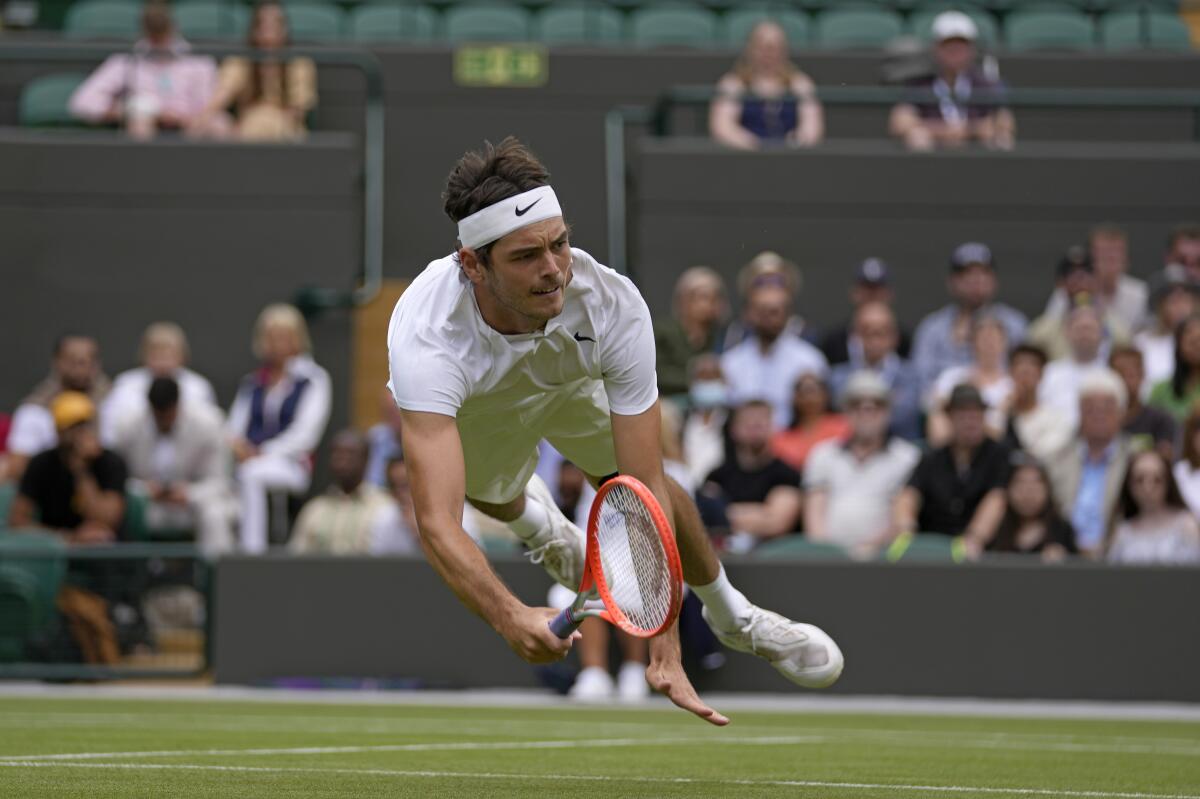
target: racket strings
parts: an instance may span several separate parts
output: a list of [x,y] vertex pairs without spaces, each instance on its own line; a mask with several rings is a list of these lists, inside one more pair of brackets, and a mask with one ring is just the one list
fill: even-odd
[[616,485],[608,492],[601,506],[597,533],[604,581],[614,602],[633,626],[645,630],[656,630],[664,624],[672,608],[673,584],[667,558],[658,528],[646,506],[636,493],[623,485]]

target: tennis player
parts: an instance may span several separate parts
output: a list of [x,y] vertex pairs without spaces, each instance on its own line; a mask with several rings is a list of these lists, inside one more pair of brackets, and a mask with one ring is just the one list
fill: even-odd
[[[430,263],[406,290],[394,310],[389,327],[390,385],[399,408],[421,543],[431,563],[461,600],[500,634],[517,654],[533,664],[563,659],[580,633],[561,640],[547,627],[557,610],[524,605],[506,588],[462,526],[463,500],[509,527],[554,579],[575,591],[584,565],[584,534],[558,510],[547,486],[535,473],[538,442],[544,438],[597,483],[617,472],[634,476],[649,487],[674,525],[685,580],[704,603],[704,618],[727,647],[761,656],[794,683],[808,687],[827,687],[841,675],[844,657],[824,631],[755,606],[729,582],[688,493],[663,474],[653,332],[648,307],[631,281],[569,244],[569,230],[545,167],[518,140],[511,138],[464,155],[450,173],[443,198],[445,211],[457,225],[459,247],[453,254]],[[729,720],[701,702],[681,666],[677,627],[651,641],[647,681],[681,707],[719,726]]]

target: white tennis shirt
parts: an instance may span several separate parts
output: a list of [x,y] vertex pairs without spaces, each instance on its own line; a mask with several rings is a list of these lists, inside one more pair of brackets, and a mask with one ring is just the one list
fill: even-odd
[[534,397],[561,392],[575,392],[601,380],[612,412],[632,416],[648,410],[658,398],[652,321],[645,302],[631,280],[602,265],[582,249],[572,248],[573,276],[564,293],[563,311],[539,332],[505,336],[492,328],[482,319],[471,284],[452,255],[430,263],[405,291],[393,311],[389,327],[390,388],[400,409],[432,412],[454,417],[483,415],[516,418]]

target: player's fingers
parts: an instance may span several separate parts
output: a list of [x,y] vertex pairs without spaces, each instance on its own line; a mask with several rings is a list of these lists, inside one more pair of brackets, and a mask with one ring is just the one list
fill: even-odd
[[665,679],[660,679],[654,687],[665,695],[677,706],[692,713],[716,726],[724,726],[729,723],[729,719],[703,703],[692,689],[675,689],[672,683]]

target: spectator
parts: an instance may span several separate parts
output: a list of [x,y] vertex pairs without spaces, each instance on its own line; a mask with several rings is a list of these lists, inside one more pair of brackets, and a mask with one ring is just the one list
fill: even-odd
[[1175,362],[1172,376],[1153,387],[1147,403],[1163,409],[1181,423],[1187,418],[1200,399],[1200,315],[1193,315],[1181,322],[1175,330]]
[[[785,330],[816,345],[817,334],[795,310],[793,306],[799,296],[803,283],[802,272],[796,264],[775,252],[767,250],[758,253],[738,271],[736,282],[738,296],[744,304],[755,290],[766,287],[782,288],[787,292],[789,306]],[[741,343],[753,333],[744,318],[732,320],[725,332],[724,343],[720,349],[722,353]]]
[[1107,346],[1103,336],[1103,325],[1100,315],[1094,306],[1082,305],[1072,310],[1066,320],[1066,333],[1070,351],[1068,357],[1047,364],[1040,388],[1041,400],[1059,409],[1072,427],[1078,423],[1079,397],[1079,387],[1084,375],[1098,368],[1104,369],[1107,365]]
[[1137,348],[1127,345],[1115,347],[1109,357],[1109,366],[1123,381],[1128,399],[1122,431],[1131,437],[1134,443],[1145,449],[1153,447],[1169,460],[1173,460],[1178,434],[1178,427],[1173,417],[1162,410],[1145,405],[1141,398],[1144,379],[1143,356]]
[[832,410],[829,386],[820,378],[811,374],[801,376],[796,382],[793,394],[791,420],[788,428],[776,432],[771,438],[771,450],[774,455],[796,470],[801,471],[812,448],[821,442],[831,440],[842,442],[849,436],[851,428],[845,417]]
[[731,547],[748,548],[758,541],[795,531],[803,507],[800,474],[771,453],[772,414],[770,404],[760,400],[751,400],[735,408],[730,425],[731,450],[724,463],[708,476],[702,492],[722,498],[728,503],[727,514],[732,534]]
[[674,317],[655,322],[656,363],[659,391],[666,395],[682,395],[687,393],[690,363],[700,354],[717,351],[721,343],[722,328],[728,317],[728,307],[723,280],[712,268],[697,266],[685,270],[676,281],[674,293]]
[[1200,309],[1197,303],[1197,295],[1200,291],[1200,283],[1190,277],[1186,269],[1180,264],[1169,264],[1151,280],[1151,302],[1154,312],[1153,319],[1148,327],[1134,336],[1133,341],[1143,355],[1146,373],[1145,396],[1154,385],[1171,378],[1174,371],[1175,357],[1175,331],[1182,322]]
[[971,360],[970,332],[975,318],[986,314],[997,316],[1006,328],[1008,342],[1024,341],[1027,320],[1021,313],[1010,307],[994,301],[997,285],[994,259],[988,246],[977,243],[966,243],[955,249],[950,262],[951,272],[947,283],[953,302],[923,319],[914,335],[912,359],[919,376],[922,392],[927,392],[941,373],[949,367],[969,364]]
[[871,557],[893,537],[891,509],[897,495],[904,487],[919,458],[919,451],[912,444],[889,435],[889,386],[874,372],[862,371],[854,374],[847,383],[844,405],[852,430],[845,444],[829,441],[817,445],[809,456],[805,473],[804,529],[811,540],[834,542],[860,557]]
[[[303,139],[307,134],[305,117],[315,107],[317,100],[316,67],[311,59],[301,56],[283,62],[278,56],[290,43],[287,15],[282,4],[273,0],[266,0],[255,5],[249,28],[247,46],[258,53],[255,59],[238,56],[228,57],[222,62],[215,92],[204,112],[206,120],[224,120],[216,129],[231,132],[240,139],[256,141],[282,141]],[[224,113],[233,106],[237,122],[229,125]]]
[[182,132],[195,135],[206,134],[204,110],[216,88],[216,65],[210,57],[190,55],[190,45],[178,36],[168,3],[152,0],[142,10],[142,37],[134,46],[132,52],[110,55],[75,92],[69,100],[69,109],[73,115],[89,123],[123,125],[130,136],[148,140],[161,131]]
[[951,428],[951,439],[947,445],[927,452],[920,460],[903,491],[898,495],[894,512],[896,534],[923,532],[962,536],[969,552],[977,555],[991,539],[1005,509],[1004,487],[1008,481],[1009,449],[986,435],[984,416],[987,406],[978,388],[964,383],[953,390],[946,406]]
[[817,98],[813,81],[790,61],[787,37],[782,27],[769,19],[754,26],[732,71],[723,76],[717,85],[717,95],[710,107],[709,130],[713,139],[727,146],[743,150],[754,150],[773,145],[807,147],[819,144],[824,134],[823,108]]
[[1024,450],[1043,462],[1073,438],[1074,430],[1063,413],[1056,408],[1039,400],[1039,388],[1046,363],[1046,354],[1033,345],[1022,344],[1014,348],[1009,359],[1009,371],[1013,386],[1007,413],[1008,424],[1004,441],[1010,448]]
[[1118,511],[1105,555],[1109,562],[1132,564],[1200,564],[1200,524],[1184,502],[1172,474],[1169,461],[1155,450],[1133,455],[1122,489]]
[[722,356],[722,370],[730,388],[730,400],[737,405],[752,399],[766,400],[773,408],[776,427],[785,424],[790,414],[792,389],[801,375],[813,374],[823,377],[829,372],[827,362],[816,348],[788,329],[791,295],[782,285],[767,283],[751,289],[747,296],[745,316],[751,335]]
[[420,552],[420,541],[407,466],[402,457],[394,457],[387,462],[385,470],[388,489],[392,502],[379,513],[371,531],[369,550],[372,555],[415,554]]
[[126,462],[132,484],[149,500],[146,512],[146,523],[152,529],[193,529],[202,552],[211,556],[234,550],[233,528],[234,504],[229,474],[230,453],[224,437],[221,415],[212,405],[184,397],[179,383],[172,377],[157,377],[150,383],[144,410],[132,409],[121,418],[114,431],[112,447]]
[[[1044,350],[1051,361],[1067,358],[1070,353],[1070,346],[1066,332],[1066,321],[1071,309],[1081,304],[1096,305],[1101,315],[1103,333],[1107,341],[1124,344],[1130,340],[1131,329],[1116,312],[1114,307],[1101,305],[1096,293],[1097,281],[1094,274],[1091,258],[1083,247],[1076,246],[1069,249],[1058,265],[1058,287],[1052,297],[1045,313],[1031,324],[1028,331],[1028,341]],[[1065,299],[1060,307],[1054,299],[1061,294]]]
[[852,376],[860,371],[869,371],[882,379],[889,388],[891,431],[902,438],[914,440],[922,436],[920,420],[921,413],[920,394],[916,373],[909,362],[902,359],[897,348],[899,333],[894,314],[890,307],[881,302],[872,301],[860,305],[855,313],[848,361],[835,366],[831,373],[830,384],[836,404],[841,405],[845,400],[845,388]]
[[148,391],[152,382],[158,377],[168,377],[176,381],[182,402],[188,406],[203,405],[217,409],[216,396],[210,381],[186,367],[189,356],[188,341],[182,328],[172,322],[157,322],[148,326],[142,336],[140,354],[142,366],[123,372],[117,376],[102,408],[101,417],[102,441],[111,442],[114,429],[127,415],[146,419],[149,409],[147,402]]
[[1187,419],[1182,439],[1182,458],[1173,466],[1173,476],[1187,505],[1196,516],[1200,517],[1200,409],[1194,409]]
[[312,499],[304,505],[296,521],[288,547],[291,552],[301,554],[326,554],[345,555],[370,553],[373,541],[385,538],[375,531],[392,501],[384,490],[364,481],[369,452],[366,437],[356,431],[348,429],[335,434],[330,445],[329,464],[333,482],[325,493]]
[[1172,229],[1169,235],[1165,264],[1180,264],[1186,269],[1189,279],[1194,282],[1200,282],[1200,224],[1194,223],[1185,223]]
[[986,315],[975,318],[971,335],[973,358],[971,364],[949,367],[937,378],[927,404],[927,439],[931,447],[943,446],[951,437],[949,420],[944,410],[946,401],[956,386],[966,383],[977,388],[988,406],[985,422],[988,434],[994,438],[1002,437],[1007,425],[1006,411],[1009,405],[1013,386],[1008,370],[1008,341],[1005,325],[996,317]]
[[[1111,223],[1094,226],[1089,233],[1088,248],[1076,255],[1073,247],[1064,262],[1073,257],[1076,263],[1086,263],[1087,272],[1094,277],[1087,281],[1092,285],[1081,288],[1093,295],[1108,322],[1118,321],[1122,330],[1131,332],[1140,328],[1146,316],[1149,291],[1146,282],[1127,274],[1129,265],[1128,235],[1124,229]],[[1060,286],[1053,292],[1046,308],[1045,315],[1062,317],[1068,309],[1073,293],[1069,285],[1061,285],[1064,266],[1060,263]]]
[[[856,338],[858,334],[854,324],[858,311],[868,304],[880,304],[890,310],[893,300],[893,292],[890,284],[889,269],[886,263],[878,258],[868,258],[859,265],[855,280],[850,289],[850,300],[854,313],[850,321],[826,332],[821,341],[821,351],[832,366],[854,361],[856,354],[861,356],[862,342]],[[892,347],[902,359],[908,357],[911,344],[908,332],[897,328],[897,341]]]
[[34,456],[24,471],[9,514],[8,525],[17,528],[34,526],[36,520],[40,526],[59,532],[69,543],[82,545],[109,543],[118,537],[125,511],[126,467],[120,456],[102,447],[98,436],[95,405],[85,393],[64,390],[51,401],[50,411],[57,433],[57,445]]
[[1091,556],[1100,555],[1108,525],[1117,502],[1132,448],[1129,437],[1121,433],[1121,426],[1127,399],[1125,385],[1118,376],[1106,367],[1092,369],[1082,377],[1078,388],[1079,406],[1079,437],[1050,458],[1047,464],[1055,498],[1061,513],[1070,520],[1076,533],[1076,545],[1081,553]]
[[1036,459],[1014,453],[1013,466],[1006,490],[1006,510],[996,535],[987,546],[988,552],[1038,554],[1044,562],[1056,562],[1075,552],[1073,529],[1057,510],[1054,504],[1048,474]]
[[382,420],[370,428],[367,433],[370,453],[367,470],[367,481],[381,488],[388,488],[387,466],[394,458],[403,458],[400,412],[392,392],[385,387],[380,396]]
[[930,93],[933,99],[916,103],[901,103],[893,108],[889,123],[890,134],[901,140],[909,150],[926,151],[942,147],[961,147],[975,141],[990,149],[1011,150],[1015,143],[1015,120],[1009,108],[996,105],[995,101],[1004,99],[1005,89],[1002,83],[990,77],[976,65],[977,27],[970,17],[958,11],[945,11],[932,22],[934,73],[909,84],[915,89]]
[[50,375],[37,385],[17,408],[13,416],[7,444],[9,455],[8,472],[13,480],[19,479],[29,459],[41,452],[54,448],[58,442],[51,406],[57,396],[66,391],[79,392],[87,395],[95,407],[101,407],[111,385],[101,369],[98,345],[92,337],[72,333],[61,336],[55,342]]
[[292,305],[268,305],[260,314],[255,325],[253,349],[262,366],[243,379],[229,414],[228,429],[237,466],[236,475],[241,502],[241,544],[248,553],[263,553],[267,546],[267,492],[277,490],[299,493],[307,490],[310,483],[312,458],[329,418],[331,390],[329,376],[310,356],[311,347],[307,327],[300,313]]
[[728,420],[729,390],[723,378],[720,359],[713,354],[699,356],[693,363],[691,385],[689,389],[689,411],[683,427],[683,451],[693,484],[699,484],[725,460],[726,425]]
[[9,432],[11,427],[11,418],[8,414],[0,413],[0,485],[8,480],[8,473],[9,469],[7,444]]

